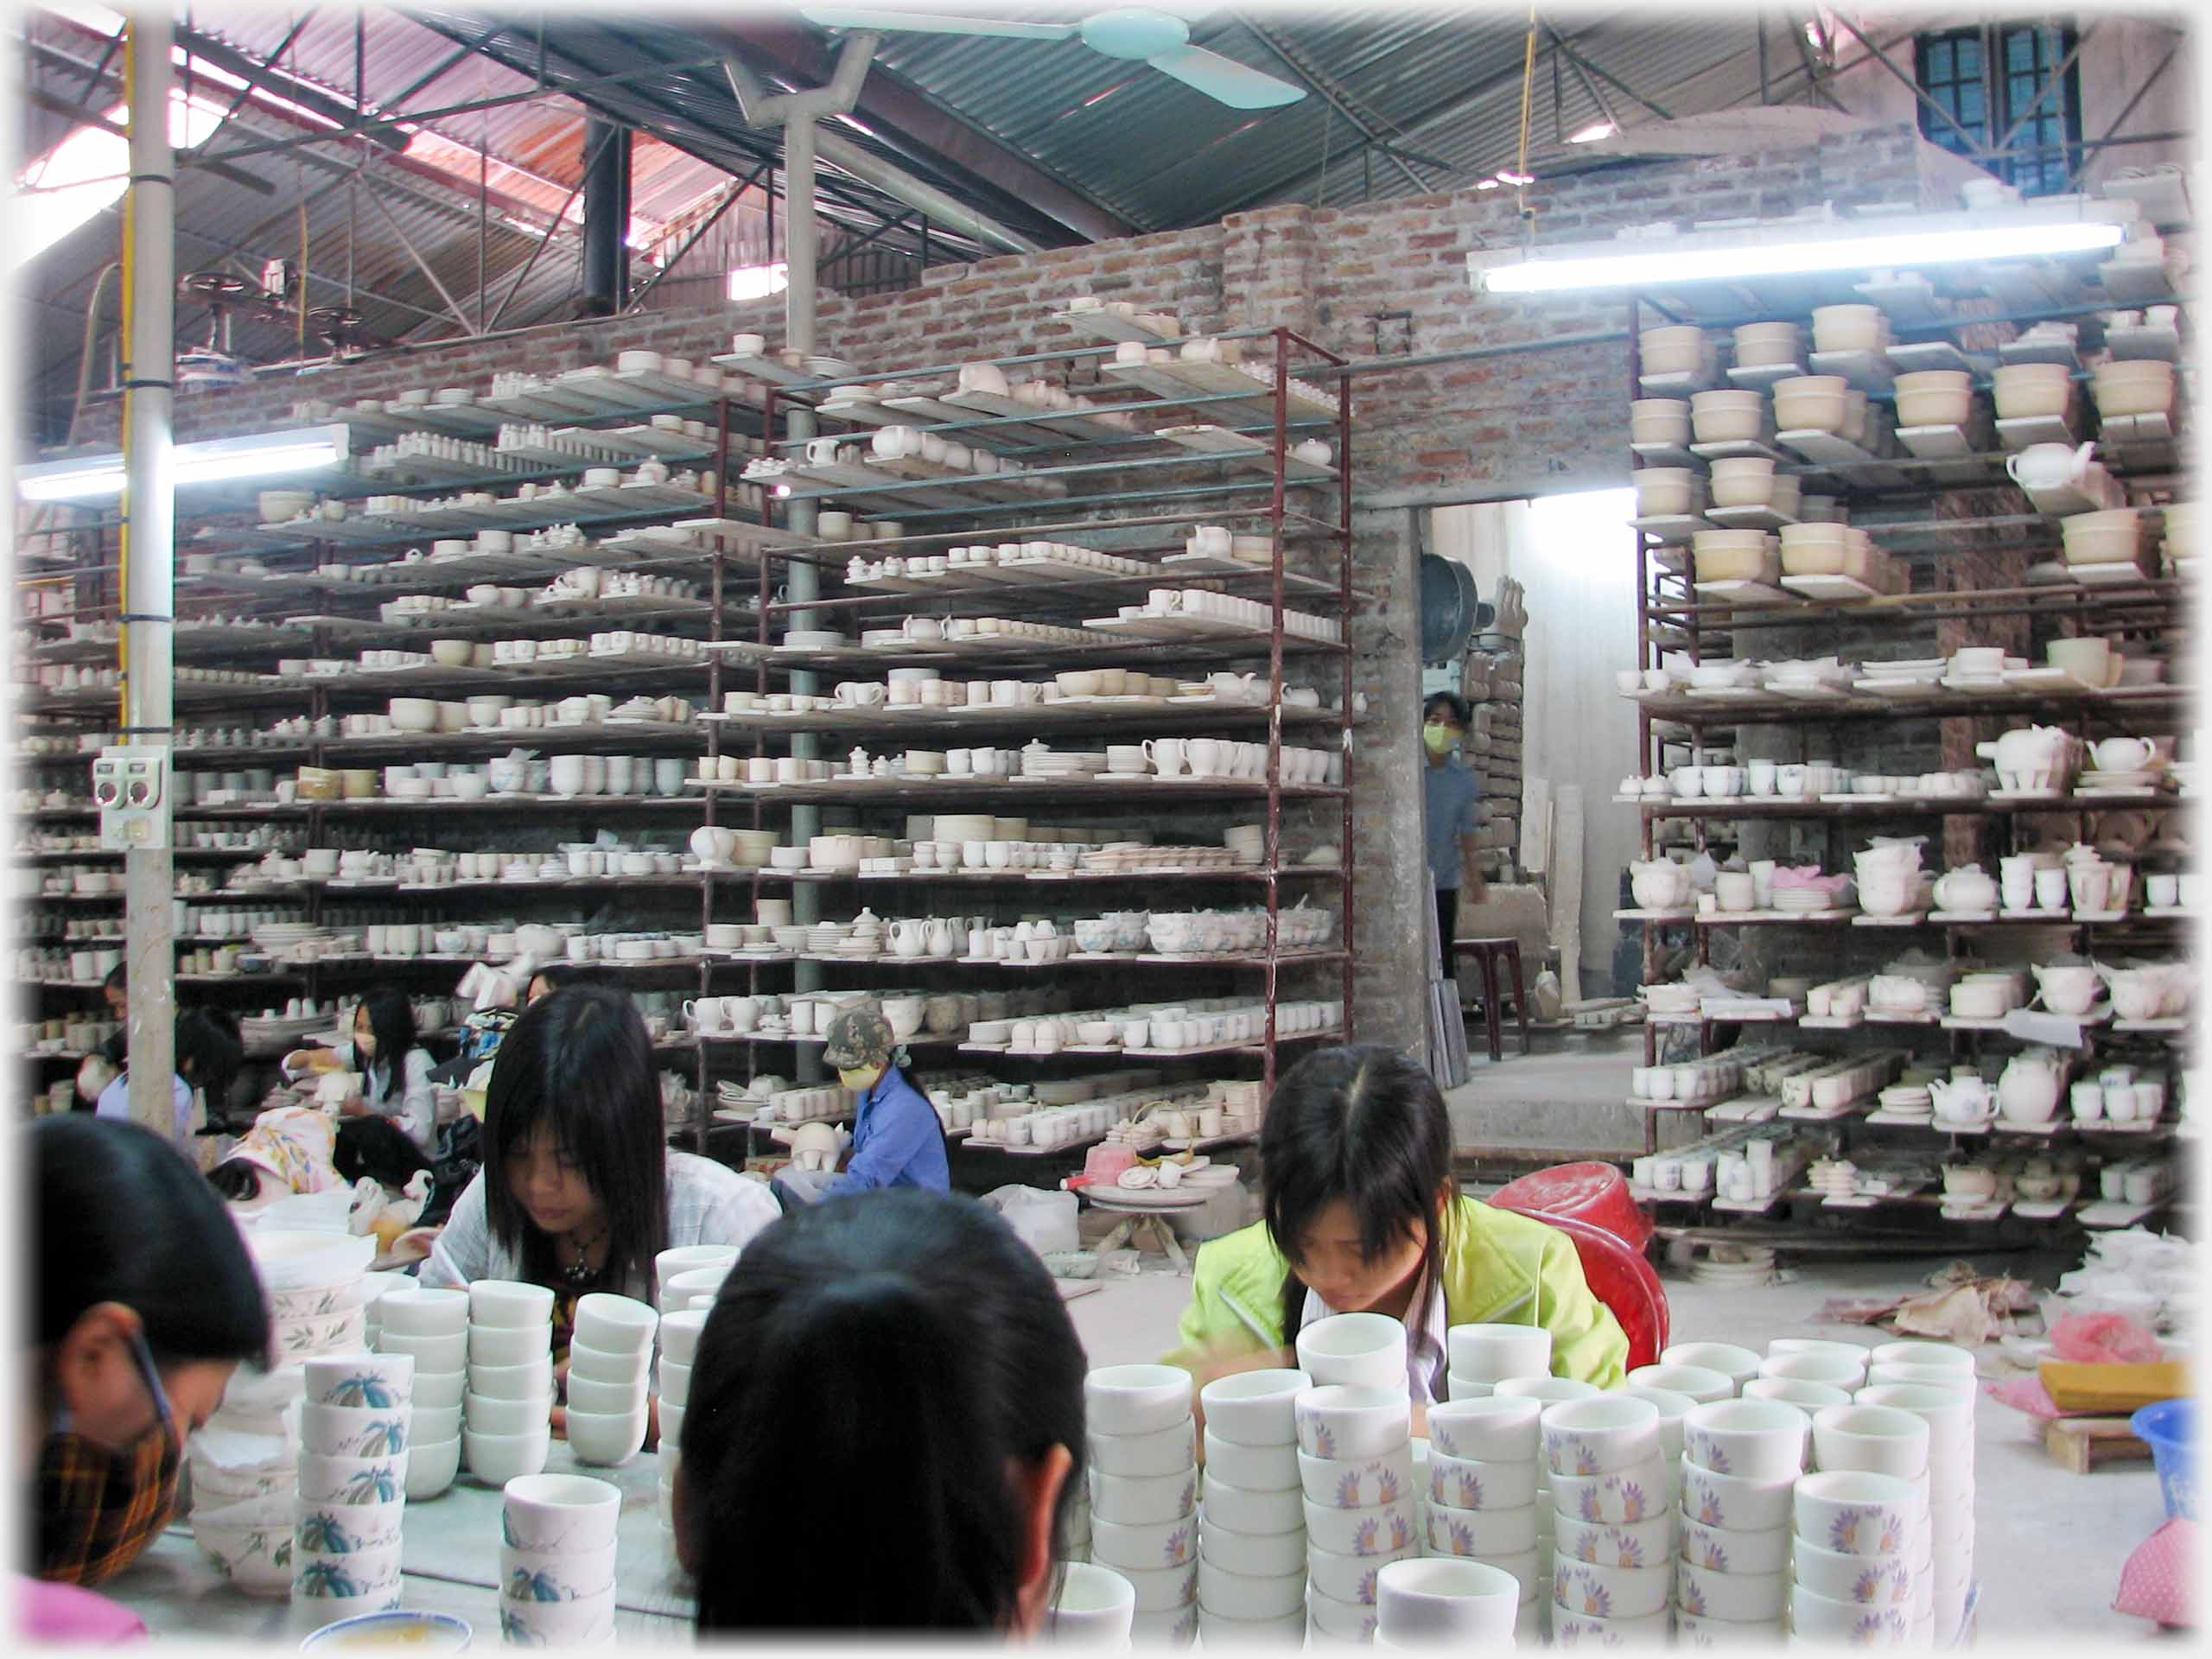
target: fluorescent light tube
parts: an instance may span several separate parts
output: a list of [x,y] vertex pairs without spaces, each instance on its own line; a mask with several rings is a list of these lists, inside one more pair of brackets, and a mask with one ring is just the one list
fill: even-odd
[[1529,294],[1633,286],[1652,288],[1693,282],[1739,280],[1830,271],[1874,270],[2086,252],[2117,245],[2126,235],[2120,224],[2069,221],[1789,241],[1751,242],[1669,250],[1664,242],[1646,242],[1623,254],[1554,259],[1537,257],[1484,270],[1477,276],[1481,290],[1501,294]]
[[1615,124],[1608,118],[1586,127],[1569,136],[1565,142],[1570,144],[1582,144],[1594,142],[1612,136],[1618,130]]
[[[165,458],[173,485],[182,486],[276,475],[339,464],[348,455],[348,429],[342,423],[194,442],[174,447]],[[17,469],[18,493],[28,501],[49,501],[94,498],[121,493],[125,481],[124,457],[112,453],[27,466]]]

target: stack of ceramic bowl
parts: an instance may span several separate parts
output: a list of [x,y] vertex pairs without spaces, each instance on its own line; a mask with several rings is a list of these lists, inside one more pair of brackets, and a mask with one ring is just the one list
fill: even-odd
[[1795,1642],[1827,1645],[1923,1645],[1927,1634],[1914,1628],[1913,1559],[1928,1531],[1922,1489],[1911,1482],[1863,1471],[1824,1471],[1798,1479],[1791,1503],[1795,1517],[1789,1622]]
[[1519,1585],[1517,1625],[1522,1635],[1534,1640],[1541,1632],[1539,1592],[1546,1566],[1539,1542],[1540,1421],[1544,1407],[1535,1399],[1494,1396],[1456,1401],[1431,1408],[1424,1526],[1428,1554],[1470,1559],[1510,1573]]
[[569,1443],[581,1463],[620,1465],[642,1448],[647,1427],[647,1398],[655,1334],[660,1319],[651,1306],[632,1299],[602,1292],[585,1295],[577,1302],[567,1384],[566,1431]]
[[1452,1401],[1487,1396],[1500,1382],[1516,1379],[1550,1376],[1551,1334],[1543,1326],[1497,1324],[1471,1324],[1451,1327],[1447,1332],[1448,1395]]
[[658,1509],[660,1524],[673,1542],[673,1481],[681,1459],[682,1430],[692,1363],[709,1312],[703,1309],[688,1309],[661,1316],[658,1325]]
[[548,1287],[512,1281],[479,1280],[468,1287],[467,1390],[464,1398],[463,1448],[470,1473],[487,1485],[500,1486],[518,1477],[536,1474],[543,1470],[550,1448],[550,1413],[554,1395],[550,1346],[553,1294]]
[[1375,1646],[1384,1649],[1439,1649],[1471,1646],[1512,1647],[1521,1610],[1518,1583],[1510,1573],[1476,1561],[1433,1560],[1401,1561],[1386,1566],[1378,1575]]
[[364,1315],[364,1341],[370,1351],[376,1351],[382,1323],[380,1300],[385,1294],[415,1288],[417,1281],[410,1274],[396,1272],[372,1272],[364,1274],[362,1281],[362,1305]]
[[1928,1423],[1930,1436],[1929,1487],[1932,1614],[1937,1641],[1961,1628],[1973,1576],[1974,1541],[1974,1389],[1942,1385],[1878,1382],[1858,1392],[1858,1404],[1907,1412]]
[[1687,1414],[1681,1478],[1681,1560],[1675,1604],[1681,1631],[1694,1641],[1771,1645],[1782,1628],[1788,1602],[1790,1495],[1803,1466],[1808,1426],[1806,1414],[1791,1404],[1751,1398],[1704,1403]]
[[673,1274],[664,1283],[659,1302],[660,1310],[664,1314],[691,1308],[709,1309],[720,1293],[721,1285],[734,1264],[733,1261],[706,1266],[690,1268]]
[[673,1281],[681,1275],[696,1270],[715,1268],[727,1269],[735,1262],[740,1253],[738,1246],[696,1245],[676,1247],[658,1253],[655,1258],[655,1296],[658,1311],[664,1316],[689,1306],[694,1289],[690,1284],[679,1289]]
[[[1200,1510],[1199,1630],[1208,1644],[1253,1641],[1298,1646],[1305,1637],[1307,1542],[1294,1402],[1312,1382],[1302,1370],[1273,1369],[1232,1374],[1209,1383],[1199,1396],[1205,1420],[1205,1465]],[[1094,1466],[1109,1472],[1100,1443],[1109,1437],[1091,1434]]]
[[532,1474],[507,1482],[503,1494],[499,1606],[502,1636],[509,1644],[552,1648],[611,1643],[615,1609],[616,1529],[622,1501],[619,1487],[583,1476]]
[[1091,1558],[1128,1580],[1135,1592],[1134,1635],[1141,1645],[1186,1643],[1196,1632],[1198,1567],[1196,1449],[1192,1375],[1175,1366],[1134,1364],[1094,1369],[1084,1379],[1086,1420],[1090,1442]]
[[[1510,1378],[1495,1385],[1492,1396],[1533,1400],[1541,1407],[1595,1397],[1601,1392],[1594,1385],[1576,1379],[1548,1376]],[[1537,1460],[1537,1519],[1540,1572],[1540,1594],[1548,1598],[1554,1536],[1555,1506],[1553,1498],[1548,1469],[1540,1457]]]
[[1403,1389],[1329,1384],[1299,1394],[1294,1405],[1308,1548],[1306,1604],[1311,1639],[1318,1643],[1366,1642],[1373,1637],[1376,1574],[1382,1566],[1420,1554],[1410,1429],[1411,1400]]
[[1560,1644],[1648,1643],[1666,1637],[1675,1578],[1673,1533],[1657,1407],[1649,1401],[1625,1394],[1547,1405],[1540,1420],[1543,1456],[1555,1506],[1550,1634]]
[[[1914,1413],[1885,1406],[1854,1403],[1822,1408],[1813,1419],[1814,1458],[1823,1473],[1856,1472],[1881,1475],[1902,1482],[1912,1491],[1918,1513],[1916,1529],[1902,1557],[1906,1572],[1893,1597],[1883,1589],[1871,1592],[1878,1599],[1887,1599],[1906,1614],[1912,1642],[1933,1646],[1935,1624],[1933,1535],[1929,1513],[1931,1424]],[[1816,1594],[1831,1593],[1808,1584],[1801,1568],[1800,1582]]]
[[1685,1424],[1688,1414],[1702,1402],[1689,1395],[1630,1379],[1624,1392],[1650,1402],[1658,1413],[1662,1457],[1669,1471],[1676,1471],[1675,1480],[1678,1490],[1680,1460],[1686,1446]]
[[[1745,1384],[1760,1375],[1761,1357],[1749,1349],[1726,1343],[1694,1342],[1673,1344],[1661,1354],[1661,1363],[1670,1366],[1688,1366],[1722,1374],[1729,1378],[1732,1392],[1739,1395]],[[1688,1389],[1679,1389],[1681,1392],[1697,1392]]]
[[398,1605],[413,1361],[409,1356],[360,1353],[309,1360],[306,1364],[302,1430],[291,1563],[295,1618],[302,1628],[314,1629],[343,1618],[385,1611]]
[[[1744,1386],[1745,1397],[1774,1397],[1770,1389],[1753,1394],[1759,1382],[1789,1382],[1826,1389],[1848,1396],[1865,1384],[1867,1363],[1866,1350],[1842,1344],[1824,1344],[1780,1349],[1770,1344],[1768,1357],[1762,1361],[1758,1376]],[[1791,1398],[1789,1403],[1805,1404],[1804,1398]],[[1839,1403],[1834,1400],[1824,1400],[1821,1404]]]
[[1637,1368],[1627,1374],[1624,1385],[1630,1391],[1644,1392],[1656,1389],[1688,1397],[1697,1403],[1707,1403],[1734,1397],[1738,1390],[1734,1381],[1726,1374],[1701,1365],[1661,1363]]
[[380,1353],[408,1356],[414,1361],[413,1403],[407,1497],[418,1502],[438,1497],[449,1488],[458,1471],[461,1451],[462,1402],[467,1382],[468,1297],[465,1291],[451,1289],[401,1289],[387,1292],[376,1304],[381,1322],[376,1347]]

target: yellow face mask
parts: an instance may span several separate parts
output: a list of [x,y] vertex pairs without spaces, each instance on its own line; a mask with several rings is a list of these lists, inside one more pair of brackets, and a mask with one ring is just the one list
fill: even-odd
[[882,1075],[882,1068],[869,1067],[852,1070],[839,1069],[838,1076],[840,1083],[845,1089],[855,1092],[863,1092],[875,1084]]

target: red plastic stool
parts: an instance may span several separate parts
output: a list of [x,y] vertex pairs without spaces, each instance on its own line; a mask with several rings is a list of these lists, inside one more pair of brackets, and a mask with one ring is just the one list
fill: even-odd
[[1640,1255],[1653,1236],[1653,1224],[1630,1196],[1627,1182],[1616,1166],[1592,1160],[1555,1166],[1533,1173],[1505,1185],[1489,1200],[1493,1206],[1549,1219],[1565,1216],[1588,1222],[1613,1233]]
[[1614,1314],[1628,1339],[1627,1370],[1656,1363],[1669,1342],[1670,1319],[1663,1286],[1645,1257],[1607,1229],[1575,1217],[1522,1210],[1518,1212],[1562,1230],[1574,1242],[1584,1275],[1592,1294]]

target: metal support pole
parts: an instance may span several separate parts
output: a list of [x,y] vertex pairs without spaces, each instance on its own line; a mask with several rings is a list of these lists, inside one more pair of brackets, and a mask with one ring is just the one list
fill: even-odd
[[591,158],[584,175],[583,254],[583,289],[586,305],[593,315],[613,315],[623,309],[627,289],[626,199],[631,153],[631,130],[588,117],[584,131],[585,151]]
[[[174,22],[168,8],[146,4],[131,16],[125,60],[131,181],[125,205],[123,270],[129,362],[124,373],[124,446],[126,482],[121,510],[124,604],[124,734],[130,744],[168,747],[173,701],[174,531],[175,487],[171,467],[174,370],[175,159],[168,132]],[[125,959],[128,975],[129,1104],[131,1118],[166,1136],[174,1136],[175,1013],[172,856],[165,832],[158,848],[131,848],[125,853]],[[162,813],[172,816],[165,790]]]
[[[785,122],[786,212],[785,225],[785,348],[810,355],[815,353],[818,239],[816,126],[813,114],[792,112]],[[819,568],[810,559],[796,559],[786,566],[787,600],[795,604],[819,597]],[[817,435],[817,422],[813,410],[794,397],[789,404],[785,429],[789,439],[802,441]],[[819,808],[794,805],[791,811],[791,843],[803,846],[822,830]],[[810,537],[817,531],[818,504],[810,499],[794,499],[788,508],[787,524],[794,532]],[[794,921],[810,923],[819,918],[819,887],[814,883],[794,883]],[[794,984],[802,991],[820,988],[820,965],[802,962],[796,966]],[[794,695],[817,695],[817,677],[811,672],[794,671],[790,683]],[[807,630],[817,626],[811,612],[794,611],[786,616],[785,630]],[[818,746],[811,735],[794,734],[792,754],[813,759]]]

